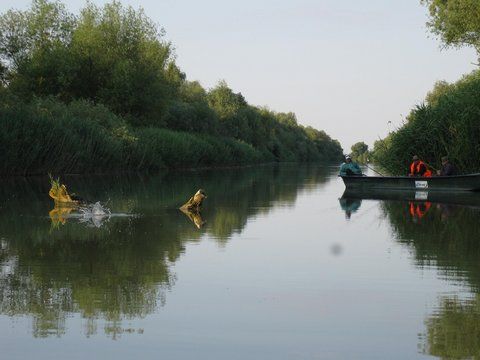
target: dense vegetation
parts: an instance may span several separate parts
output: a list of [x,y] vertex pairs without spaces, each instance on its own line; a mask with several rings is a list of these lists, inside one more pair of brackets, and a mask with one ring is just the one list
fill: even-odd
[[[389,134],[386,138],[375,143],[373,154],[374,159],[383,167],[394,174],[405,174],[412,155],[417,154],[435,168],[440,167],[440,156],[448,155],[451,161],[456,164],[460,171],[466,173],[480,171],[480,147],[479,143],[480,133],[480,72],[477,70],[465,76],[455,83],[451,84],[444,81],[437,82],[432,90],[426,97],[425,102],[416,106],[407,117],[405,123],[397,130]],[[427,24],[433,33],[439,37],[444,46],[458,47],[463,46],[473,46],[480,54],[480,2],[471,0],[422,0],[422,3],[428,7],[430,18]]]
[[475,71],[453,84],[442,82],[437,83],[433,90],[427,95],[425,103],[417,106],[411,111],[402,127],[388,135],[385,139],[377,141],[374,148],[374,158],[386,169],[395,174],[406,174],[412,155],[417,154],[424,160],[436,168],[440,168],[440,157],[447,154],[453,163],[463,172],[478,172],[480,168],[480,119],[478,115],[480,111],[480,71]]
[[197,81],[189,81],[176,64],[171,43],[164,41],[164,32],[141,11],[123,7],[118,1],[106,4],[102,9],[88,2],[78,16],[69,13],[61,2],[34,0],[28,11],[11,10],[0,16],[0,149],[5,160],[0,165],[0,173],[91,172],[121,170],[157,169],[163,167],[187,167],[242,164],[277,161],[299,161],[338,160],[342,154],[341,146],[324,132],[299,125],[293,113],[279,113],[249,105],[241,94],[233,91],[222,81],[207,91]]

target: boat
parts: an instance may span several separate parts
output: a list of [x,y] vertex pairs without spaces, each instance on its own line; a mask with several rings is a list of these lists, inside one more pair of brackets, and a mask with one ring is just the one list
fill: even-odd
[[366,191],[375,190],[388,191],[426,191],[430,192],[434,191],[445,192],[451,192],[480,191],[480,173],[475,174],[448,176],[420,177],[398,176],[340,176],[344,182],[347,190]]

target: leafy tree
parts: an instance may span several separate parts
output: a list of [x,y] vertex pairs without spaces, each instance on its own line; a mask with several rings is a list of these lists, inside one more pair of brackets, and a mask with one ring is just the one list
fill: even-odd
[[476,0],[421,0],[421,3],[428,7],[430,18],[427,24],[435,35],[439,36],[445,46],[453,46],[458,47],[466,45],[474,47],[480,55],[480,2]]
[[368,160],[368,156],[369,154],[368,149],[368,145],[363,142],[356,142],[351,148],[351,155],[354,160],[362,163],[366,163]]
[[235,93],[230,89],[225,81],[220,81],[217,86],[212,89],[208,92],[208,100],[209,104],[217,113],[221,119],[226,119],[233,116],[243,107],[247,105],[245,99],[241,93]]
[[445,81],[438,81],[434,84],[434,88],[431,91],[427,93],[425,100],[425,102],[429,104],[429,105],[433,105],[437,104],[440,98],[444,95],[448,93],[454,86]]

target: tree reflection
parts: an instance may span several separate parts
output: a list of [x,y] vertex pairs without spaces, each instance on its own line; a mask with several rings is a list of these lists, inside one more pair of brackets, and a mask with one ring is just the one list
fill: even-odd
[[426,319],[427,334],[425,337],[424,352],[436,356],[446,359],[478,358],[480,354],[480,298],[479,294],[480,286],[480,213],[477,199],[473,199],[470,206],[464,206],[441,203],[432,203],[425,201],[410,202],[390,201],[382,202],[382,207],[389,220],[397,241],[413,249],[417,266],[422,267],[434,266],[444,279],[468,284],[474,294],[474,298],[469,300],[461,300],[457,297],[445,297],[441,299],[438,311]]
[[[151,177],[98,177],[84,178],[72,177],[63,179],[72,190],[86,198],[107,203],[113,216],[99,228],[87,227],[61,210],[52,210],[52,202],[48,197],[49,179],[5,180],[0,187],[0,198],[5,199],[0,209],[0,239],[2,243],[0,254],[0,313],[12,316],[28,315],[33,318],[33,334],[38,337],[61,336],[67,331],[66,320],[72,314],[78,314],[85,319],[85,335],[97,334],[99,320],[105,321],[104,332],[113,339],[122,334],[134,332],[141,333],[142,329],[124,328],[121,320],[145,317],[166,302],[166,290],[175,285],[175,275],[171,271],[171,266],[185,251],[186,244],[200,239],[204,234],[208,234],[224,246],[233,233],[242,231],[249,217],[268,212],[277,205],[290,205],[295,202],[298,191],[327,180],[324,169],[316,168],[271,167],[236,170],[173,174]],[[198,188],[205,188],[209,195],[201,216],[193,219],[195,226],[177,208]],[[206,224],[202,215],[209,220]]]
[[382,206],[389,220],[397,241],[413,249],[417,265],[421,267],[435,265],[446,279],[467,280],[474,291],[479,291],[480,285],[480,209],[472,206],[471,207],[437,203],[417,202],[414,209],[418,206],[422,211],[421,216],[414,210],[412,215],[412,207],[410,202],[383,202]]
[[463,301],[456,297],[448,297],[442,298],[438,312],[431,316],[425,321],[427,329],[426,337],[427,343],[423,352],[444,359],[476,359],[480,357],[480,296],[476,295],[473,299]]

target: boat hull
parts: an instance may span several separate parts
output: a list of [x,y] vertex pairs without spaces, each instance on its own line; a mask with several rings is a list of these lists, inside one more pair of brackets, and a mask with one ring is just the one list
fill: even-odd
[[360,190],[364,191],[371,190],[402,190],[425,191],[457,192],[460,191],[480,191],[480,173],[475,174],[452,176],[438,176],[426,178],[424,177],[401,177],[387,176],[383,177],[379,176],[341,176],[348,190]]

